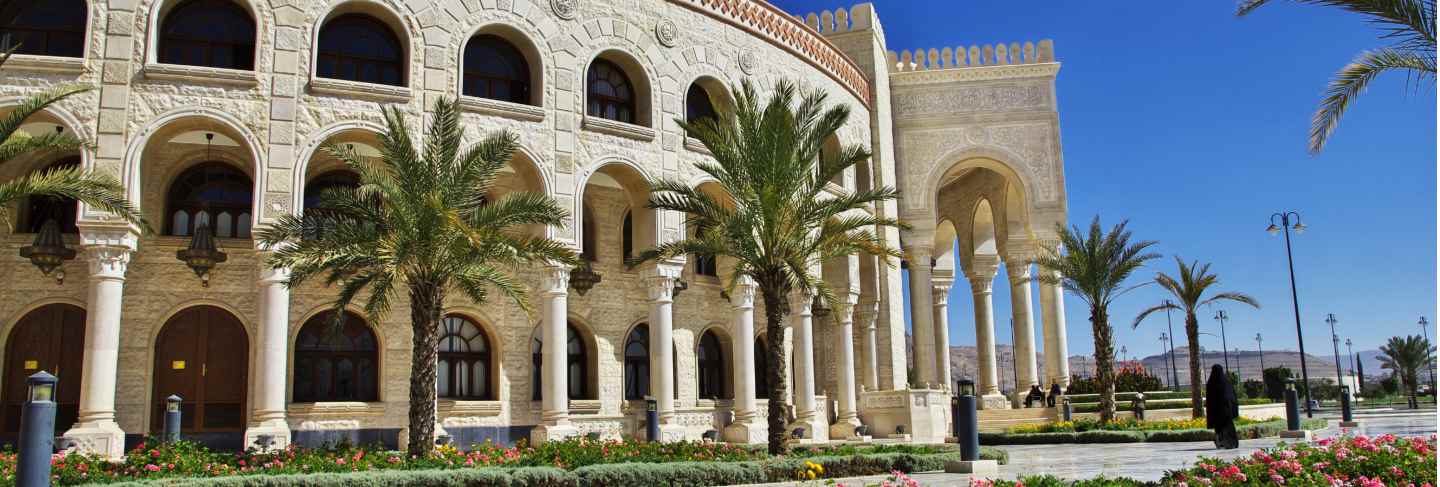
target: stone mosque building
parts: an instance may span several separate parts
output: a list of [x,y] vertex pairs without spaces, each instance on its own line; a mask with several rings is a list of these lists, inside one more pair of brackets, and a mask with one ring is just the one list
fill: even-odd
[[[645,437],[645,396],[656,397],[664,439],[700,439],[713,429],[722,441],[757,443],[766,437],[764,370],[783,366],[795,423],[817,442],[867,435],[934,443],[946,435],[951,388],[945,296],[958,277],[972,289],[980,360],[976,381],[986,408],[1010,407],[999,391],[994,355],[992,285],[1011,285],[1021,388],[1068,378],[1061,289],[1026,281],[1032,256],[1057,244],[1053,228],[1067,216],[1055,86],[1058,67],[1050,41],[948,46],[888,46],[880,15],[870,3],[818,13],[785,12],[760,0],[50,0],[12,2],[0,9],[0,31],[22,46],[0,70],[0,111],[52,87],[79,83],[95,87],[56,105],[22,126],[29,135],[69,132],[90,144],[79,152],[33,154],[0,166],[0,180],[55,166],[76,165],[116,176],[152,223],[149,235],[72,201],[37,198],[16,206],[0,259],[0,424],[8,436],[17,431],[27,376],[43,369],[58,376],[59,432],[85,450],[113,455],[159,428],[167,396],[182,396],[185,435],[225,448],[348,440],[397,446],[404,441],[411,338],[404,302],[379,323],[347,312],[341,333],[323,333],[334,291],[315,284],[288,290],[285,271],[268,269],[251,233],[280,216],[304,211],[321,187],[352,184],[355,178],[320,148],[337,142],[374,155],[383,106],[399,106],[419,132],[426,109],[440,97],[459,97],[469,141],[502,129],[518,134],[520,145],[496,190],[546,192],[572,211],[564,227],[532,229],[574,245],[585,266],[520,269],[539,311],[530,315],[502,298],[479,306],[454,296],[443,323],[438,404],[440,428],[457,442],[539,440],[582,434]],[[853,114],[833,144],[864,143],[875,157],[832,183],[836,193],[889,184],[904,197],[868,210],[901,219],[914,228],[883,236],[909,256],[904,263],[860,255],[824,264],[823,277],[840,291],[836,303],[797,298],[784,336],[767,336],[752,286],[721,293],[727,262],[695,257],[629,269],[624,257],[686,233],[683,216],[646,209],[648,180],[685,177],[703,190],[718,191],[694,166],[709,154],[673,120],[710,114],[742,78],[766,90],[781,78],[824,91]],[[20,254],[50,220],[75,257],[47,275]],[[205,224],[227,259],[200,275],[176,256]],[[907,367],[904,285],[913,319],[914,371]],[[786,363],[768,363],[761,351],[768,340],[785,341]],[[1044,367],[1033,360],[1039,327]]]

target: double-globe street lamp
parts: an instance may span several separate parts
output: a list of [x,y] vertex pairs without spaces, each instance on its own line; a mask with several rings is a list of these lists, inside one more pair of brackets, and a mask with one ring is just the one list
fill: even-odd
[[1285,243],[1292,295],[1292,302],[1296,326],[1298,347],[1300,355],[1302,381],[1305,386],[1305,408],[1307,417],[1313,418],[1314,411],[1312,406],[1311,389],[1308,379],[1308,370],[1305,352],[1296,285],[1293,256],[1290,234],[1292,228],[1297,234],[1302,233],[1307,228],[1301,221],[1300,215],[1293,211],[1285,211],[1271,214],[1270,223],[1266,230],[1273,235],[1283,233],[1285,237]]
[[[1421,316],[1418,321],[1427,345],[1427,347],[1431,347],[1428,336],[1429,323],[1424,316]],[[1430,382],[1432,389],[1435,387],[1436,380],[1435,375],[1435,367],[1432,359],[1432,361],[1428,366],[1430,378]]]
[[[1222,341],[1222,350],[1224,353],[1224,367],[1227,374],[1230,372],[1230,363],[1228,355],[1229,348],[1225,332],[1225,322],[1230,318],[1225,310],[1222,309],[1217,311],[1215,318],[1220,324],[1220,337]],[[1237,356],[1237,368],[1238,366],[1238,354]]]
[[1333,313],[1328,313],[1325,322],[1329,324],[1332,332],[1332,342],[1334,349],[1334,353],[1336,373],[1336,380],[1337,386],[1343,385],[1344,381],[1343,380],[1338,352],[1338,346],[1340,341],[1335,330],[1335,325],[1338,321]]

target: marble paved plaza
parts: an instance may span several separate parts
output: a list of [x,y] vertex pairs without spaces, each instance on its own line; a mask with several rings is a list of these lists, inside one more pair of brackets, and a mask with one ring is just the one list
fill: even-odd
[[[1166,471],[1187,467],[1202,457],[1231,458],[1248,455],[1256,449],[1271,447],[1281,442],[1278,438],[1242,440],[1240,448],[1232,450],[1216,450],[1210,442],[1151,443],[1067,445],[1021,445],[1000,447],[1009,453],[1010,463],[1000,467],[1001,477],[1011,479],[1021,475],[1049,474],[1069,479],[1093,478],[1100,475],[1150,480],[1159,480]],[[1342,431],[1338,426],[1338,419],[1331,419],[1329,427],[1316,432],[1317,437],[1331,437],[1347,434],[1377,435],[1381,434],[1414,435],[1436,434],[1437,422],[1434,408],[1417,412],[1396,411],[1356,415],[1362,426],[1349,431]],[[970,475],[929,472],[912,475],[926,487],[970,486]],[[885,476],[868,477],[836,480],[839,485],[862,486],[866,483],[879,483]]]

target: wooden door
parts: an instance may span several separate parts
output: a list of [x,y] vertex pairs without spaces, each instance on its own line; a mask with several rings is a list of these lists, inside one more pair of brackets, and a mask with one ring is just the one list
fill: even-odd
[[10,332],[5,349],[3,387],[0,391],[0,425],[5,433],[18,433],[22,408],[27,398],[27,377],[42,370],[57,376],[57,414],[55,423],[57,434],[69,429],[77,419],[78,413],[84,353],[85,309],[67,304],[50,304],[37,309],[25,315]]
[[248,371],[248,338],[239,320],[225,310],[211,306],[197,306],[181,311],[168,321],[157,340],[155,355],[152,430],[157,432],[163,429],[163,415],[167,397],[173,394],[182,397],[182,432],[216,432],[243,431],[247,422],[246,396]]

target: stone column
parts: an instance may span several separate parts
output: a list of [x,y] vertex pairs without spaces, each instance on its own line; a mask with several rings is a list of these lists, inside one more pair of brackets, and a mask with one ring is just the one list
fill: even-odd
[[539,294],[543,299],[542,308],[542,410],[541,423],[531,431],[531,442],[538,444],[550,440],[560,440],[578,435],[578,431],[570,422],[568,415],[567,345],[568,296],[569,266],[557,263],[550,263],[545,266]]
[[1031,264],[1029,257],[1012,257],[1006,264],[1011,293],[1011,306],[1015,338],[1016,370],[1019,380],[1016,393],[1023,400],[1024,395],[1028,393],[1032,385],[1039,385],[1036,368],[1035,356],[1034,323],[1032,311],[1031,286],[1029,282]]
[[841,295],[839,302],[831,304],[832,314],[835,318],[837,326],[836,334],[838,339],[837,375],[838,391],[836,400],[838,404],[837,422],[830,426],[829,433],[831,439],[847,439],[855,436],[855,429],[861,424],[857,414],[856,379],[854,358],[853,317],[854,308],[859,298],[858,293],[847,293]]
[[991,256],[975,256],[973,265],[968,274],[973,294],[978,363],[977,391],[982,397],[981,407],[989,409],[1008,407],[1008,401],[1000,394],[997,370],[994,334],[992,292],[992,282],[998,270],[998,258]]
[[733,406],[734,420],[724,431],[725,441],[737,443],[761,443],[766,442],[768,427],[757,411],[754,351],[755,341],[754,322],[755,282],[747,275],[736,278],[735,286],[729,293],[732,310],[732,332],[734,346],[732,353]]
[[789,427],[803,426],[807,437],[816,438],[814,424],[816,417],[813,342],[812,295],[799,293],[790,297],[791,327],[793,331],[794,374],[795,422]]
[[[245,446],[263,449],[284,449],[289,443],[292,436],[286,420],[286,403],[285,396],[287,376],[289,313],[290,291],[285,284],[290,274],[290,269],[273,269],[264,263],[269,255],[267,251],[259,254],[261,264],[258,279],[258,327],[255,385],[256,398],[253,419],[244,436]],[[261,436],[269,436],[269,442],[257,442]]]
[[136,245],[136,232],[127,226],[103,225],[89,225],[81,223],[81,240],[89,262],[89,273],[83,366],[78,420],[63,436],[75,441],[82,452],[119,460],[124,454],[124,432],[115,421],[115,406],[123,288],[128,262]]
[[[1070,377],[1063,296],[1063,290],[1059,285],[1041,282],[1039,288],[1043,322],[1047,380],[1046,387],[1052,382],[1060,384],[1062,388],[1068,388]],[[1039,272],[1051,272],[1041,268]]]
[[953,387],[949,349],[948,324],[948,297],[954,278],[937,278],[932,279],[933,315],[933,321],[936,333],[936,348],[937,352],[935,356],[938,379],[938,388],[942,390],[949,390]]
[[906,249],[908,254],[911,315],[913,332],[913,361],[918,385],[923,388],[936,382],[933,317],[933,308],[931,265],[931,249],[927,247],[914,246]]
[[863,361],[864,365],[863,372],[863,386],[865,391],[874,391],[879,389],[879,366],[877,336],[878,331],[876,324],[879,308],[879,302],[872,298],[868,298],[860,303],[857,310],[858,320],[863,333]]
[[649,316],[649,334],[650,392],[656,401],[660,422],[661,441],[679,441],[684,439],[684,428],[676,422],[675,407],[673,344],[673,292],[676,279],[680,276],[682,266],[666,263],[658,263],[646,270],[643,277],[651,304]]

